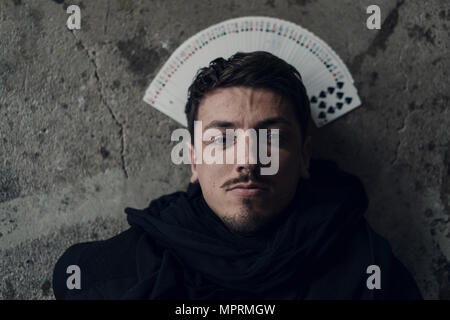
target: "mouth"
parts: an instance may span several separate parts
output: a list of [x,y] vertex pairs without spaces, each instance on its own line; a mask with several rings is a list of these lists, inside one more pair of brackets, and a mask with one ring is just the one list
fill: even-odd
[[230,192],[235,195],[246,196],[253,196],[262,194],[267,191],[266,187],[260,184],[259,184],[251,182],[250,183],[240,184],[235,185],[229,188],[227,191]]

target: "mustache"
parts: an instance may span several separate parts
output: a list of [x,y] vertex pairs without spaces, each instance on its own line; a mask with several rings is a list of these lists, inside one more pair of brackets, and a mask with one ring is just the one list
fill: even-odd
[[232,179],[224,183],[221,187],[222,188],[227,188],[235,184],[241,183],[245,183],[251,180],[252,181],[256,183],[259,183],[264,186],[266,185],[264,182],[260,181],[258,175],[252,172],[250,172],[250,174],[240,176],[240,177]]

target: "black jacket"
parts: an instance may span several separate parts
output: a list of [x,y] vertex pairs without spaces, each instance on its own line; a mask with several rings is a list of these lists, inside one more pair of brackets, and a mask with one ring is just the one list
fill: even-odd
[[[82,243],[71,246],[60,258],[55,267],[53,277],[53,288],[56,299],[371,299],[422,299],[419,289],[409,272],[393,254],[389,243],[371,229],[363,215],[368,205],[368,199],[360,180],[356,177],[338,169],[334,162],[313,158],[310,169],[311,178],[304,183],[289,206],[270,227],[249,237],[233,235],[209,207],[203,197],[198,184],[189,184],[187,192],[179,191],[153,200],[148,207],[142,210],[126,208],[129,229],[107,240]],[[66,272],[68,265],[79,265],[81,273],[81,289],[68,289],[66,283],[69,276]],[[369,289],[367,283],[373,280],[373,270],[367,268],[374,265],[380,268],[380,289]]]

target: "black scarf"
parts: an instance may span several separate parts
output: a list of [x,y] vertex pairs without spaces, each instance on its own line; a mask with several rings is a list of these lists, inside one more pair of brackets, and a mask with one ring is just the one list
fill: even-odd
[[377,245],[378,241],[363,216],[368,206],[368,199],[359,179],[338,169],[334,162],[313,158],[310,169],[311,179],[300,181],[293,201],[275,220],[259,231],[246,235],[233,234],[205,202],[199,184],[189,184],[187,192],[176,192],[151,201],[149,207],[143,210],[125,208],[130,226],[144,229],[145,235],[138,244],[136,255],[138,281],[122,298],[127,299],[313,299],[332,298],[373,298],[374,292],[365,290],[367,276],[366,266],[381,262],[386,270],[391,270],[391,258],[383,245]]

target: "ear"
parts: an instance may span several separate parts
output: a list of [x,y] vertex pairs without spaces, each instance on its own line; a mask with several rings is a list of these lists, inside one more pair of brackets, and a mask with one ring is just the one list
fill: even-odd
[[190,180],[191,184],[192,183],[198,182],[198,177],[197,166],[196,162],[195,151],[194,146],[190,143],[192,142],[187,142],[189,150],[189,157],[191,166],[191,170],[192,174]]
[[309,170],[311,157],[312,155],[312,138],[311,136],[307,136],[303,145],[301,154],[302,158],[302,160],[300,164],[301,168],[300,166],[301,177],[305,179],[309,179],[310,177]]

